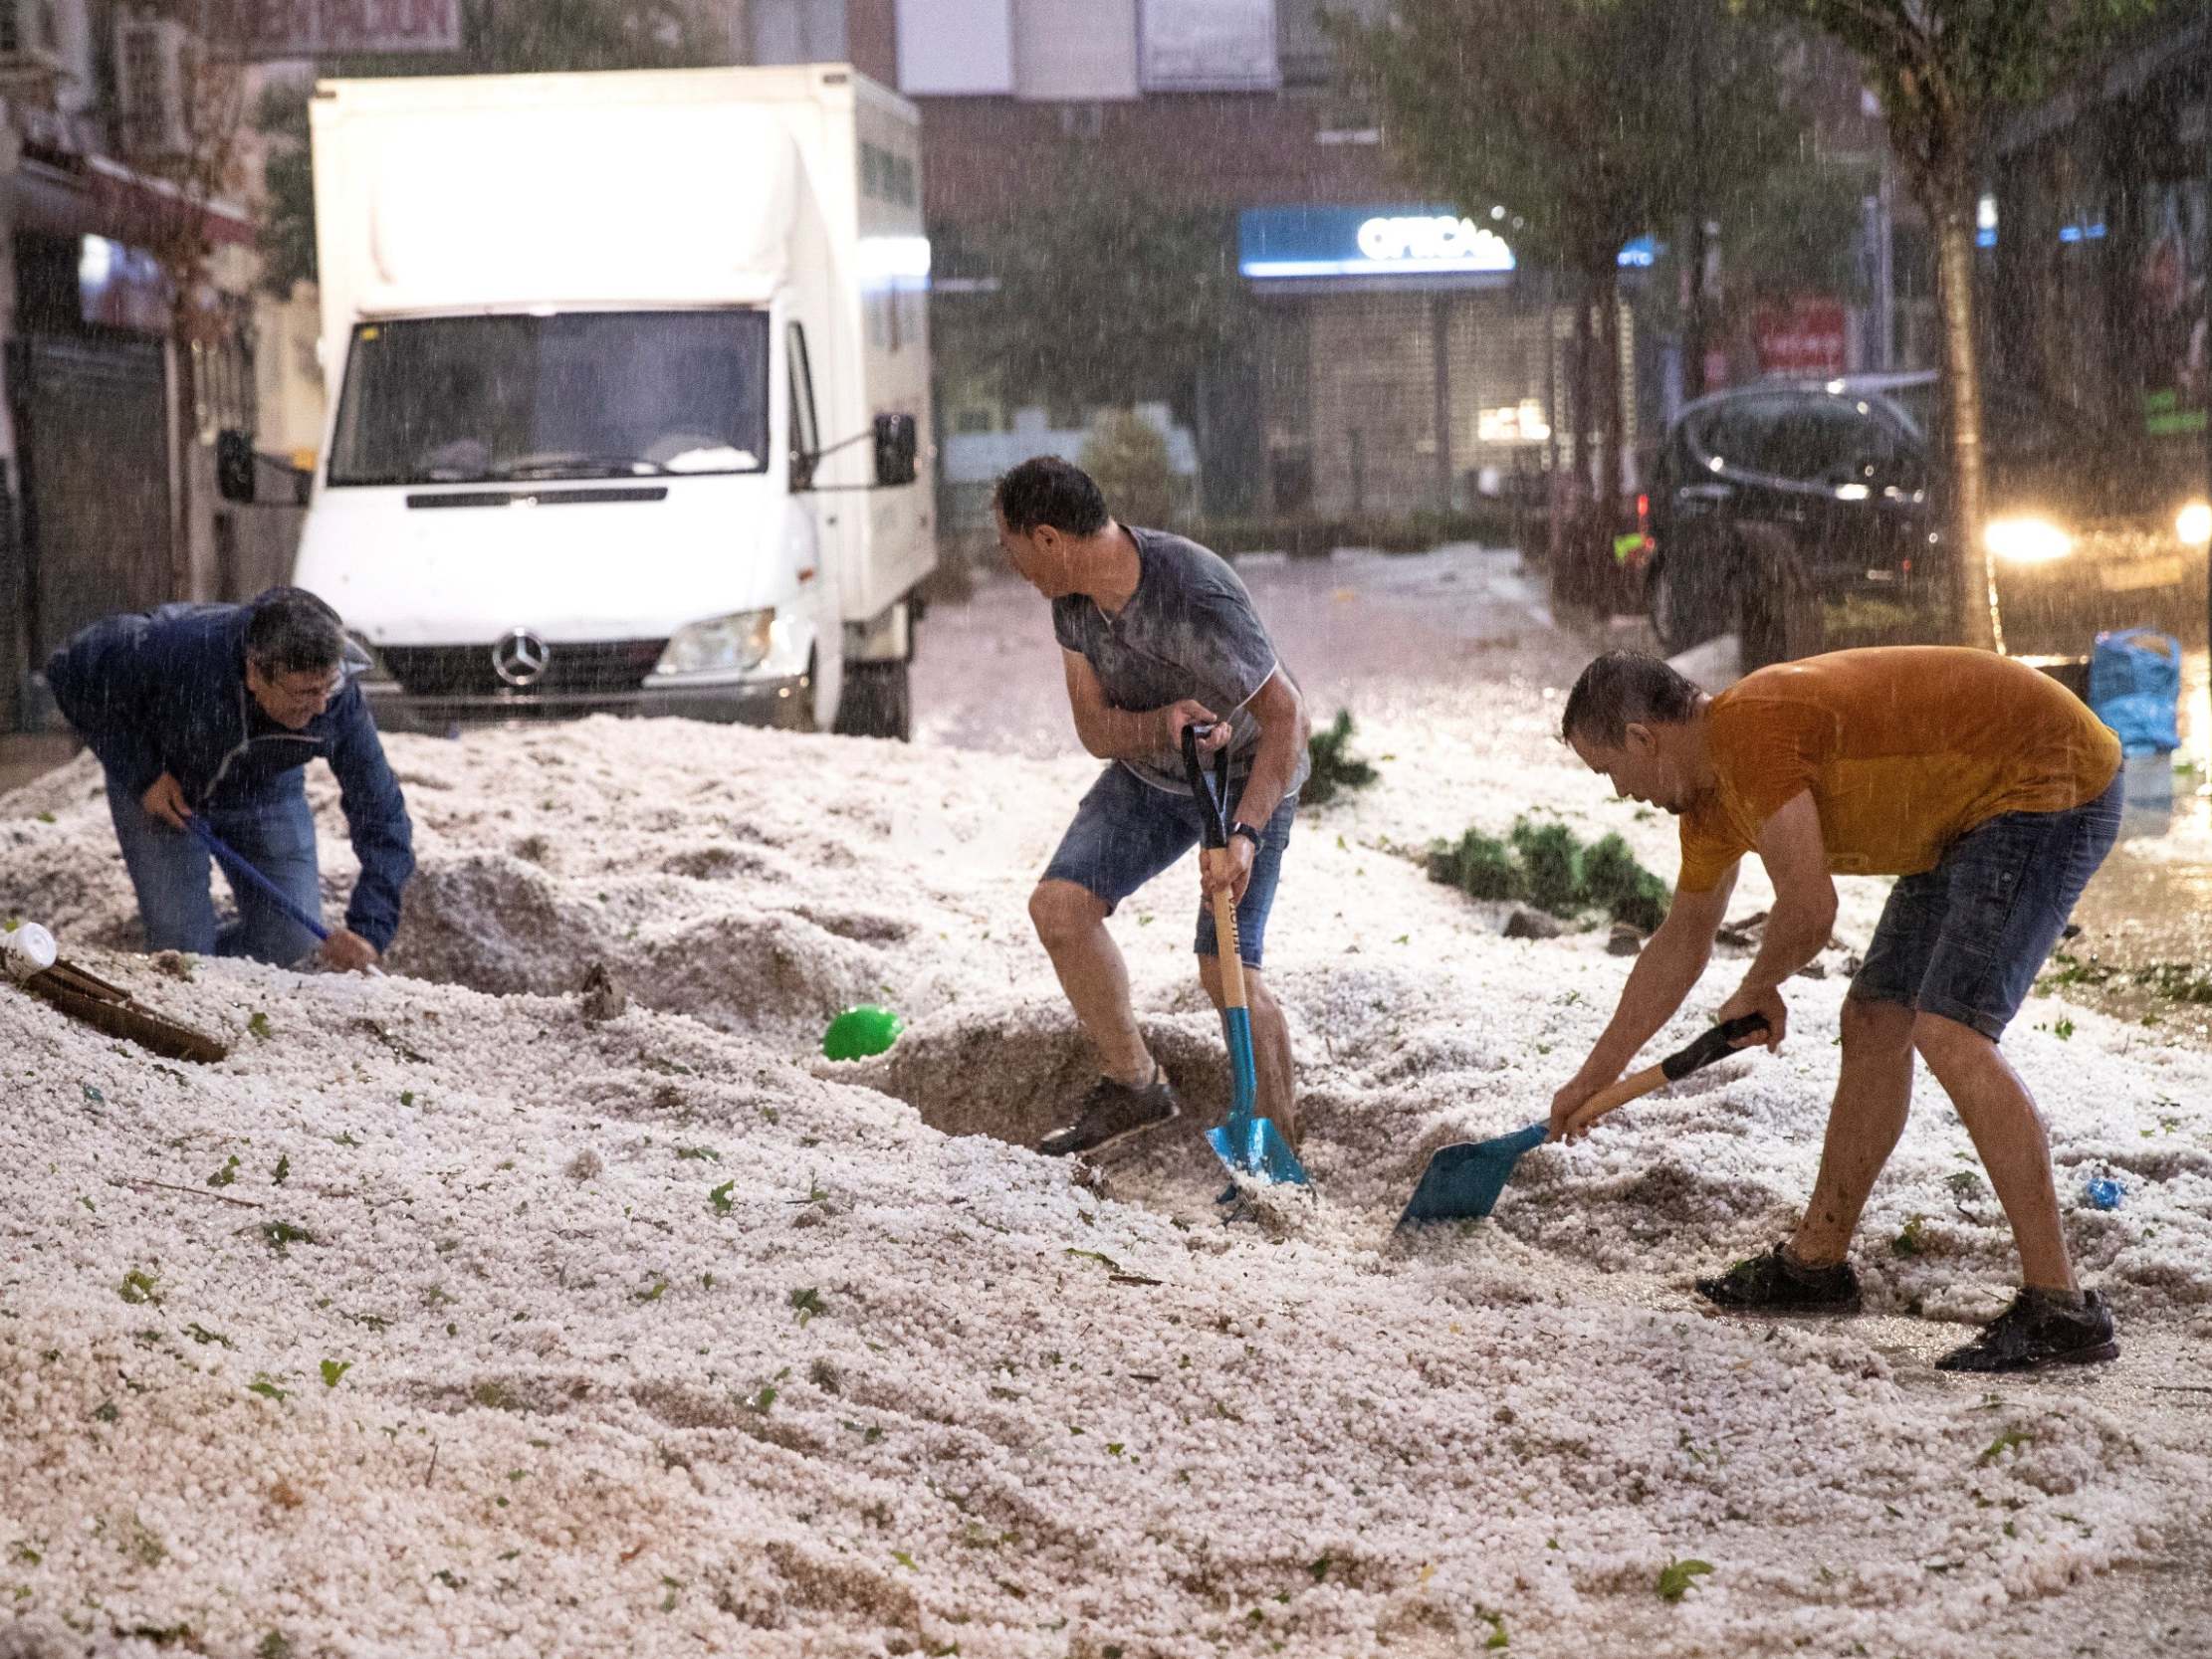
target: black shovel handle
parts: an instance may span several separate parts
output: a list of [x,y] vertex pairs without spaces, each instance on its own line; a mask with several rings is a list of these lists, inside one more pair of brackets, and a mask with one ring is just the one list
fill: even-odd
[[1725,1057],[1746,1039],[1769,1028],[1764,1014],[1753,1012],[1710,1029],[1694,1041],[1659,1063],[1667,1083],[1676,1082]]
[[1214,780],[1210,785],[1198,748],[1199,741],[1216,729],[1212,724],[1196,723],[1184,726],[1181,742],[1186,774],[1201,810],[1201,845],[1207,849],[1225,849],[1228,840],[1229,754],[1227,744],[1215,753]]

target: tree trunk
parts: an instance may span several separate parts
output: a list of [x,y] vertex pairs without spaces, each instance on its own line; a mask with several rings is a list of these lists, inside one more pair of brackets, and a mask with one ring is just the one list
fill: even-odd
[[[1936,235],[1938,301],[1942,314],[1945,428],[1949,462],[1944,514],[1954,591],[1955,638],[1964,645],[2002,652],[2003,642],[1993,560],[1984,542],[1985,479],[1980,372],[1973,286],[1976,218],[1973,179],[1962,162],[1946,161],[1930,170],[1925,204]],[[1963,154],[1963,142],[1947,147],[1952,155]]]
[[180,307],[171,319],[171,358],[174,364],[174,410],[172,466],[170,575],[171,599],[181,601],[195,597],[193,589],[193,526],[196,504],[194,462],[197,445],[197,374],[186,314]]
[[1602,586],[1596,560],[1590,508],[1593,480],[1590,439],[1597,423],[1594,286],[1585,272],[1576,274],[1576,317],[1569,387],[1571,464],[1564,493],[1565,540],[1562,560],[1555,567],[1554,594],[1562,603],[1578,608],[1593,608],[1599,603]]
[[1630,389],[1622,361],[1621,310],[1617,269],[1609,269],[1597,284],[1601,313],[1602,365],[1598,383],[1604,388],[1603,429],[1600,457],[1601,475],[1597,495],[1600,511],[1602,542],[1610,553],[1613,536],[1619,532],[1622,518],[1626,468],[1626,398]]
[[1590,444],[1596,410],[1594,376],[1596,366],[1593,287],[1586,275],[1577,278],[1576,319],[1570,381],[1572,469],[1578,483],[1576,501],[1586,500],[1593,481]]
[[1691,187],[1689,223],[1682,243],[1686,268],[1682,345],[1681,383],[1684,402],[1702,397],[1706,391],[1707,320],[1705,275],[1710,208],[1704,135],[1704,102],[1706,70],[1704,16],[1691,19],[1689,80]]
[[1556,280],[1548,269],[1541,284],[1545,334],[1545,414],[1547,429],[1545,442],[1546,565],[1555,582],[1562,565],[1566,543],[1563,484],[1562,430],[1564,423],[1560,396],[1557,327]]
[[1684,403],[1701,398],[1708,391],[1706,372],[1709,333],[1705,271],[1708,258],[1707,220],[1701,203],[1690,217],[1684,242],[1685,256],[1681,379]]

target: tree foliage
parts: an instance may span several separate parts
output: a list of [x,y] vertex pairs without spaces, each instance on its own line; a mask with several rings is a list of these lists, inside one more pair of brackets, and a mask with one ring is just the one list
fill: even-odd
[[[1399,0],[1388,20],[1372,26],[1343,25],[1352,74],[1381,105],[1391,146],[1421,177],[1470,214],[1504,203],[1523,223],[1513,237],[1523,257],[1586,273],[1608,271],[1625,243],[1667,224],[1688,205],[1690,188],[1706,155],[1724,156],[1747,177],[1796,154],[1803,124],[1781,100],[1769,36],[1746,25],[1718,0]],[[1693,140],[1684,118],[1692,76],[1703,81],[1710,115],[1701,141]]]
[[[1720,0],[1398,0],[1385,21],[1338,24],[1352,80],[1379,105],[1392,149],[1413,175],[1478,220],[1504,208],[1519,260],[1566,270],[1580,286],[1568,416],[1552,420],[1574,434],[1577,475],[1590,476],[1583,444],[1597,438],[1599,507],[1567,544],[1555,515],[1556,591],[1574,603],[1603,603],[1616,570],[1608,548],[1620,516],[1625,395],[1613,327],[1618,311],[1618,256],[1625,244],[1647,233],[1666,234],[1677,215],[1695,204],[1712,155],[1752,176],[1796,154],[1803,124],[1781,97],[1772,39]],[[1689,121],[1692,89],[1701,96],[1704,119]]]
[[[1861,163],[1806,158],[1789,161],[1749,181],[1731,177],[1709,199],[1708,218],[1718,225],[1724,288],[1732,303],[1781,302],[1802,294],[1815,294],[1857,304],[1867,297],[1867,275],[1863,267],[1864,200],[1879,184],[1873,168]],[[1686,321],[1681,304],[1687,239],[1666,244],[1653,269],[1643,313],[1654,325],[1679,332]]]
[[1039,163],[1034,212],[951,241],[949,261],[983,279],[976,294],[953,297],[932,314],[944,355],[1005,401],[1074,410],[1160,400],[1187,407],[1199,371],[1239,351],[1248,332],[1250,303],[1219,217],[1162,206],[1148,183],[1119,175],[1092,150],[1069,147]]

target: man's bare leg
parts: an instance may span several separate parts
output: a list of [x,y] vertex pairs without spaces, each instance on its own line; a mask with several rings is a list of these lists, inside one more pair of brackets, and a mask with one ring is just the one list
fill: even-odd
[[1048,879],[1037,884],[1029,903],[1029,914],[1067,997],[1105,1075],[1133,1089],[1146,1088],[1155,1074],[1154,1062],[1136,1023],[1125,962],[1106,926],[1106,903],[1075,883]]
[[[1260,970],[1247,965],[1242,971],[1252,1036],[1256,1084],[1256,1115],[1271,1119],[1295,1147],[1303,1136],[1297,1108],[1293,1059],[1286,1022]],[[1198,958],[1202,983],[1217,1009],[1224,1001],[1217,956],[1202,955]]]
[[1873,1185],[1900,1138],[1907,1119],[1912,1085],[1914,1010],[1902,1004],[1847,998],[1842,1009],[1842,1066],[1817,1179],[1803,1217],[1789,1244],[1789,1256],[1801,1265],[1827,1267],[1842,1263]]
[[2030,1093],[1993,1041],[1964,1024],[1924,1012],[1915,1017],[1914,1043],[1959,1113],[2012,1227],[2026,1286],[2073,1299],[2080,1293],[2065,1243],[2047,1134]]

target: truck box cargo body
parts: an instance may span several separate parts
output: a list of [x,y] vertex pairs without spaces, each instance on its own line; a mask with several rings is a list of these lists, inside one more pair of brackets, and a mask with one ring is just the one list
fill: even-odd
[[311,104],[326,368],[335,395],[295,578],[333,603],[378,662],[370,692],[381,722],[404,728],[610,711],[906,734],[916,587],[934,566],[926,289],[917,114],[911,104],[838,65],[788,68],[324,82]]

